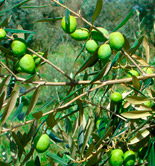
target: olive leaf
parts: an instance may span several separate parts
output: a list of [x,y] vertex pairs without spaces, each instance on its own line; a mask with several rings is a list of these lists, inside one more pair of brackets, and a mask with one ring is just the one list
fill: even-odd
[[126,97],[126,99],[129,103],[134,104],[141,104],[148,100],[148,98],[146,97],[132,96],[128,96],[130,97]]
[[13,110],[14,108],[18,97],[19,91],[13,91],[9,100],[6,106],[2,116],[1,123],[1,127],[3,125]]
[[95,20],[96,20],[100,13],[102,9],[103,5],[103,1],[102,0],[98,0],[96,4],[96,6],[93,16],[92,20],[92,24],[93,24]]
[[150,133],[150,131],[146,129],[144,130],[143,130],[135,135],[135,136],[128,140],[128,145],[136,144],[137,143],[148,136]]
[[132,111],[121,113],[122,116],[126,118],[133,119],[137,119],[147,117],[152,115],[154,113],[151,111],[146,110],[148,111],[143,110],[145,111]]
[[27,117],[31,111],[32,111],[36,104],[39,96],[39,91],[40,85],[35,91],[30,101],[30,103],[27,110],[26,115]]

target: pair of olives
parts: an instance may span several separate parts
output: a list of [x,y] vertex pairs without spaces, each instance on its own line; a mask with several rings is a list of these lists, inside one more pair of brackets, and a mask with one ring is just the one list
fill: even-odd
[[[35,73],[36,69],[37,65],[38,66],[41,59],[37,56],[35,54],[31,55],[30,54],[26,54],[27,49],[27,45],[25,40],[20,38],[17,38],[12,42],[11,47],[13,53],[19,60],[16,62],[15,67],[16,71],[31,74]],[[39,52],[37,53],[40,54],[41,56],[45,53]]]
[[[76,40],[81,41],[87,40],[86,45],[86,50],[90,53],[92,54],[96,52],[97,50],[98,57],[101,61],[108,60],[112,53],[112,49],[116,50],[117,51],[121,50],[124,45],[125,40],[124,39],[123,35],[119,32],[114,32],[110,34],[110,36],[107,30],[101,27],[97,27],[98,31],[94,29],[91,31],[91,35],[88,30],[89,29],[83,28],[78,28],[77,30],[77,25],[76,18],[73,16],[69,15],[69,17],[68,24],[66,21],[64,16],[61,23],[61,25],[62,29],[67,33],[71,35],[72,38]],[[109,35],[109,37],[109,44],[105,43],[101,45],[98,44],[98,42],[106,42]],[[89,39],[89,36],[91,36],[91,39]]]
[[113,151],[111,152],[109,161],[111,166],[122,166],[124,163],[124,166],[133,166],[135,162],[136,158],[135,152],[131,151],[132,150],[126,151],[124,154],[123,151],[120,149],[113,149],[115,150],[111,150]]

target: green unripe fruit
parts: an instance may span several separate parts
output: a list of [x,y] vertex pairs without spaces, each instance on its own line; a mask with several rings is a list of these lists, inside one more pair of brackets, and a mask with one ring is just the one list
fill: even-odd
[[124,158],[123,160],[123,151],[120,149],[114,149],[116,150],[112,150],[109,161],[111,165],[112,166],[122,166]]
[[115,103],[120,103],[122,100],[122,96],[119,92],[115,92],[111,95],[110,99],[111,97],[111,101],[113,101]]
[[80,41],[84,41],[84,40],[88,39],[89,35],[89,33],[87,29],[85,28],[79,28],[81,29],[76,29],[74,33],[71,34],[71,37],[76,40]]
[[34,142],[34,146],[36,150],[38,153],[42,153],[46,151],[49,147],[50,143],[50,139],[48,135],[46,134],[42,134],[44,135],[39,135],[35,138]]
[[22,70],[20,66],[19,65],[19,61],[17,61],[15,65],[15,70],[18,72],[22,72]]
[[151,68],[145,68],[142,70],[148,74],[153,74],[153,72]]
[[105,42],[107,40],[103,35],[104,33],[104,35],[108,36],[108,31],[105,29],[101,27],[97,27],[97,29],[103,33],[103,34],[102,34],[94,29],[91,31],[92,39],[97,40],[95,41]]
[[34,60],[32,56],[28,54],[26,54],[20,59],[19,64],[20,68],[21,66],[22,71],[29,74],[33,74],[35,71],[35,64]]
[[151,107],[151,102],[149,101],[145,101],[144,104],[146,106]]
[[104,44],[100,46],[98,50],[98,56],[101,61],[108,60],[108,59],[111,55],[112,52],[110,47],[109,44]]
[[127,73],[130,73],[126,76],[131,77],[132,77],[132,75],[137,77],[138,75],[139,77],[139,73],[135,70],[131,69],[133,70],[131,70]]
[[14,40],[11,45],[12,50],[14,55],[17,55],[15,56],[20,57],[25,54],[26,50],[27,50],[27,46],[25,40],[20,38],[18,38]]
[[93,54],[96,50],[97,50],[98,46],[97,42],[94,40],[88,40],[86,43],[86,49],[88,52]]
[[6,35],[6,33],[4,29],[0,29],[0,40],[1,40],[5,39]]
[[64,31],[69,34],[73,33],[76,29],[77,25],[76,18],[73,16],[69,15],[69,18],[68,22],[69,20],[68,24],[65,19],[65,15],[63,18],[61,24],[61,26]]
[[31,160],[27,162],[26,165],[27,166],[35,166],[35,161]]
[[[36,66],[38,66],[41,60],[42,59],[37,56],[38,55],[33,54],[32,56],[34,60]],[[42,52],[36,52],[40,55],[43,56],[45,54]]]
[[125,41],[123,35],[119,32],[114,32],[110,34],[109,39],[110,44],[111,48],[117,51],[121,50],[124,45]]
[[124,165],[127,166],[133,166],[135,162],[136,157],[134,152],[130,150],[131,151],[126,151],[124,154]]

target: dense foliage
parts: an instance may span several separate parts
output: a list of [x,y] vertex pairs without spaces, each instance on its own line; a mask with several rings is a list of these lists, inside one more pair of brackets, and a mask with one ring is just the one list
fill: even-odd
[[28,0],[19,1],[13,0],[0,0],[0,54],[0,109],[1,113],[0,118],[0,138],[1,142],[0,155],[0,165],[72,165],[100,166],[103,165],[142,165],[154,166],[155,160],[155,138],[154,133],[155,123],[154,119],[155,109],[155,86],[154,82],[155,72],[154,67],[155,63],[154,50],[155,43],[154,39],[155,29],[153,20],[155,19],[154,9],[155,1],[139,0],[132,1],[128,0],[73,0],[36,0],[32,1]]

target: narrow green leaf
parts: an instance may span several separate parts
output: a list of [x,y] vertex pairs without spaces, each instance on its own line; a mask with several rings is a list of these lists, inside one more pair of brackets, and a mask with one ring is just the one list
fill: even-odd
[[25,151],[23,146],[18,137],[13,131],[12,133],[12,137],[13,137],[15,141],[17,146],[18,146],[18,155],[19,161],[21,157],[23,152]]
[[35,91],[30,101],[30,103],[27,110],[26,115],[27,117],[31,111],[32,111],[36,104],[39,96],[39,88],[41,87],[38,87]]
[[53,21],[62,20],[63,17],[56,17],[52,18],[48,18],[35,21],[37,22],[49,22]]
[[[84,110],[82,101],[79,99],[78,98],[77,102],[79,113],[79,127],[83,122]],[[77,96],[76,93],[75,96]]]
[[84,43],[81,50],[80,51],[75,60],[75,62],[76,62],[78,58],[79,58],[85,47],[86,43]]
[[64,160],[55,154],[49,153],[45,155],[54,161],[54,162],[65,165],[68,165]]
[[112,62],[107,63],[103,69],[99,72],[91,82],[91,83],[96,81],[97,80],[101,79],[102,78],[103,79],[107,76],[110,71],[112,67],[113,65],[114,67],[114,65],[117,61],[119,57],[121,52],[118,52],[115,56],[113,60],[112,61]]
[[26,30],[14,29],[10,29],[6,28],[4,29],[6,32],[17,33],[37,33],[32,31]]
[[65,125],[65,129],[67,133],[71,133],[72,131],[72,124],[70,118],[66,117],[64,120]]
[[9,84],[11,77],[10,75],[5,78],[3,80],[0,85],[0,94],[1,94],[5,91],[6,94],[8,84]]
[[41,6],[22,6],[20,7],[26,9],[33,8],[42,8],[49,7],[49,5],[45,5]]
[[91,154],[92,154],[94,147],[94,143],[91,143],[89,146],[89,147],[85,155],[85,157],[87,157]]
[[7,104],[2,116],[1,123],[1,127],[3,125],[13,110],[14,108],[18,97],[19,91],[13,91],[11,95],[10,99]]
[[0,23],[0,27],[2,27],[2,28],[7,26],[8,25],[10,20],[12,16],[8,16],[10,17],[5,18],[1,24]]
[[86,145],[90,137],[93,130],[94,124],[93,120],[92,119],[86,131],[86,134],[85,135],[83,144],[81,154],[84,152]]
[[87,59],[76,73],[74,77],[81,72],[86,69],[86,68],[91,66],[93,62],[94,63],[97,59],[98,61],[98,57],[95,55],[90,56],[88,59]]
[[133,53],[134,54],[141,44],[143,42],[144,36],[141,36],[138,40],[137,39],[131,48],[130,47],[129,53],[130,51],[130,57]]
[[155,155],[154,144],[153,142],[149,152],[148,159],[148,166],[155,166]]
[[96,20],[100,13],[102,9],[103,5],[103,1],[102,0],[98,0],[96,4],[96,6],[93,16],[92,20],[92,24],[93,24],[95,20]]
[[150,78],[144,81],[144,83],[143,90],[153,84],[154,82],[152,78]]
[[15,111],[13,116],[12,117],[12,123],[14,121],[17,116],[18,118],[18,115],[22,112],[23,106],[23,102],[17,107],[16,111]]
[[113,31],[113,32],[117,30],[122,27],[122,26],[126,24],[126,23],[130,18],[134,12],[134,10],[133,8],[123,20]]
[[61,102],[69,98],[74,95],[75,95],[75,93],[81,90],[87,86],[85,85],[83,86],[82,86],[79,88],[78,88],[71,93],[67,96],[61,100]]
[[24,1],[19,3],[15,5],[9,9],[1,11],[0,12],[0,13],[7,12],[15,8],[22,6],[24,4],[25,4],[31,0],[26,0]]
[[32,74],[34,75],[30,75],[24,82],[25,83],[31,83],[36,75],[37,74]]
[[52,140],[58,143],[63,143],[64,142],[61,138],[57,137],[54,133],[49,130],[46,131],[46,132]]

